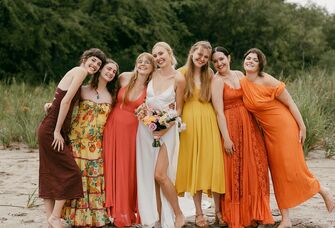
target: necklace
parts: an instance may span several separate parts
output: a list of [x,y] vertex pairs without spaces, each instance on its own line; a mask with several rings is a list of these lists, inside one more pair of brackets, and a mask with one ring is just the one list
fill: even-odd
[[100,97],[100,95],[97,89],[95,89],[96,93],[96,98],[99,99]]

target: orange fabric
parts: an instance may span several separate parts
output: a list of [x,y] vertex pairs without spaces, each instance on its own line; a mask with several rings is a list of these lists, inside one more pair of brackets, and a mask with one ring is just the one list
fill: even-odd
[[137,193],[136,170],[136,136],[138,124],[138,121],[134,113],[135,109],[144,101],[146,94],[145,89],[142,94],[136,101],[128,101],[126,98],[126,102],[121,109],[122,97],[125,91],[125,87],[120,89],[117,98],[117,102],[110,115],[105,126],[103,138],[104,164],[106,195],[106,207],[110,216],[114,219],[114,225],[118,227],[130,226],[135,223],[139,223],[139,219],[138,214],[136,217],[137,207]]
[[235,150],[231,157],[225,151],[224,156],[225,170],[226,192],[222,199],[222,213],[224,220],[228,223],[229,227],[237,228],[250,226],[254,220],[264,224],[274,224],[270,207],[268,165],[267,156],[262,136],[257,124],[252,115],[244,106],[242,99],[242,89],[234,89],[225,84],[223,97],[224,103],[224,112],[230,137],[234,144]]
[[294,118],[288,108],[276,98],[285,90],[285,84],[283,83],[276,87],[269,87],[254,83],[245,78],[240,81],[244,93],[243,100],[247,109],[253,113],[264,131],[270,169],[277,203],[280,209],[292,208],[300,204],[319,192],[320,188],[319,182],[309,171],[304,159],[304,155],[302,146],[299,142],[299,128]]

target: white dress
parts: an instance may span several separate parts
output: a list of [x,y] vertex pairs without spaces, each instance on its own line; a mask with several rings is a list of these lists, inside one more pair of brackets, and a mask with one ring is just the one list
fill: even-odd
[[[156,165],[156,162],[160,147],[152,147],[153,138],[152,134],[144,124],[140,122],[138,128],[136,142],[137,182],[138,192],[138,208],[142,225],[152,227],[155,223],[159,221],[159,217],[157,209],[154,174]],[[166,145],[169,162],[167,174],[170,179],[173,183],[175,182],[178,158],[179,136],[176,125],[172,126],[166,134],[160,138],[161,145],[165,144]],[[175,103],[175,95],[174,86],[172,85],[162,93],[156,96],[154,93],[152,80],[148,83],[147,91],[146,104],[155,109],[163,110],[168,108],[169,104]],[[161,215],[161,226],[164,228],[169,228],[174,227],[174,213],[170,205],[161,190],[160,192],[162,204]]]

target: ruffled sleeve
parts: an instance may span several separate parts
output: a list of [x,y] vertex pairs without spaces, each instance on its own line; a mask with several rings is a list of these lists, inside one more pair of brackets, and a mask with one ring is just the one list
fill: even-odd
[[277,97],[281,95],[281,94],[284,90],[286,86],[285,83],[281,82],[280,83],[275,89],[274,92],[274,97]]

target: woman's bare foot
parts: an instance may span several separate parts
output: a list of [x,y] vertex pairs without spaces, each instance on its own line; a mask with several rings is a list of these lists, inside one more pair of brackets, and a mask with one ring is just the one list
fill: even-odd
[[326,187],[321,187],[320,190],[320,194],[322,197],[325,203],[327,209],[329,213],[332,213],[335,207],[335,205],[333,197],[329,190],[330,189],[324,188]]
[[181,213],[182,214],[176,215],[175,220],[175,228],[180,228],[184,226],[185,224],[185,218],[183,214]]
[[62,222],[60,218],[53,215],[51,215],[48,220],[48,224],[53,228],[63,228],[63,226]]
[[292,226],[292,225],[291,221],[287,220],[282,220],[278,227],[276,228],[291,228]]

